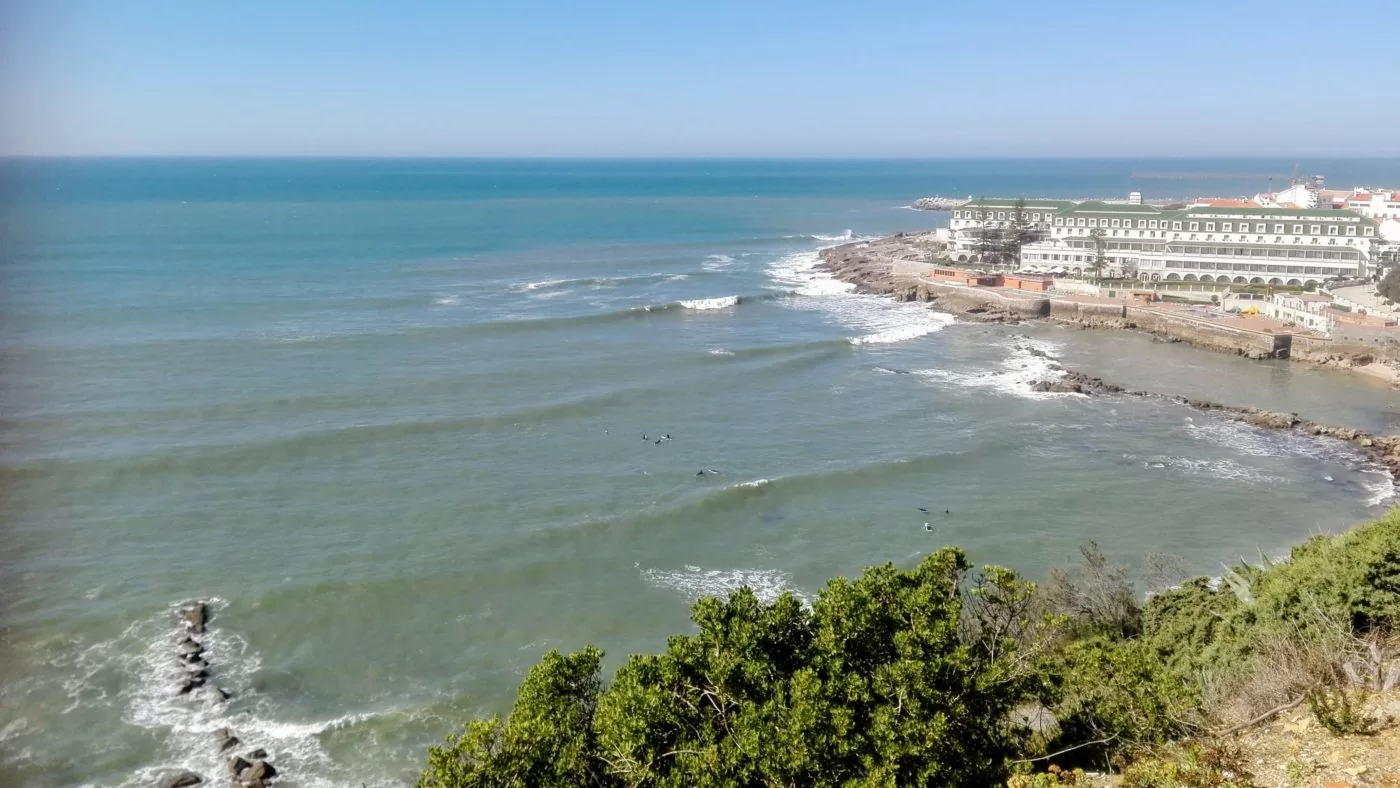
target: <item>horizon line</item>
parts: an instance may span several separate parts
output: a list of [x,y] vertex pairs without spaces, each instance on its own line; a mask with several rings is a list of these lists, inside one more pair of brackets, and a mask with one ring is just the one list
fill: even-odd
[[295,160],[354,161],[378,160],[469,161],[777,161],[809,162],[816,161],[875,161],[900,162],[966,160],[995,160],[1018,161],[1053,160],[1108,161],[1123,160],[1267,160],[1314,159],[1335,161],[1400,159],[1400,153],[1350,154],[1123,154],[1107,155],[1059,154],[849,155],[806,155],[800,156],[736,154],[618,155],[377,154],[237,153],[0,153],[0,160],[135,160],[139,159],[190,160]]

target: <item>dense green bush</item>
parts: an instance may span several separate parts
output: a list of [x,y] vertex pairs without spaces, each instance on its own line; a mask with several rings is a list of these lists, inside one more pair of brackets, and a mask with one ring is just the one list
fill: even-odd
[[[963,638],[964,579],[969,567],[961,551],[944,548],[907,572],[888,565],[870,568],[857,581],[832,580],[809,611],[789,595],[763,605],[745,588],[726,600],[703,599],[692,608],[698,634],[673,636],[664,654],[633,656],[602,690],[598,651],[589,649],[566,658],[553,653],[530,672],[506,721],[479,721],[432,752],[420,788],[510,785],[554,786],[857,785],[988,785],[1000,780],[1021,736],[1004,723],[1018,692],[1010,654],[1004,647],[985,647]],[[998,570],[994,587],[1014,586],[1014,576]]]
[[[691,610],[697,634],[673,636],[661,654],[632,656],[604,686],[600,652],[590,647],[566,657],[552,652],[528,673],[507,719],[476,720],[431,753],[419,788],[481,788],[507,786],[992,785],[1053,755],[1062,765],[1138,762],[1125,773],[1125,785],[1246,785],[1248,776],[1231,777],[1220,752],[1164,743],[1209,725],[1204,692],[1271,672],[1268,649],[1282,642],[1310,655],[1331,653],[1317,644],[1400,628],[1400,509],[1390,515],[1340,536],[1315,538],[1296,548],[1287,562],[1230,568],[1215,582],[1199,578],[1154,596],[1141,608],[1122,568],[1110,565],[1092,543],[1082,551],[1083,566],[1053,573],[1046,590],[1020,580],[1011,571],[992,566],[973,576],[962,552],[945,547],[908,571],[886,565],[867,569],[858,580],[833,579],[808,609],[788,594],[766,605],[745,588],[724,599],[701,599]],[[1289,694],[1311,687],[1314,710],[1352,731],[1351,696],[1334,694],[1339,659],[1299,662]],[[1033,735],[1011,723],[1030,709],[1048,709],[1055,723]],[[1072,773],[1017,776],[1018,785],[1063,784]]]

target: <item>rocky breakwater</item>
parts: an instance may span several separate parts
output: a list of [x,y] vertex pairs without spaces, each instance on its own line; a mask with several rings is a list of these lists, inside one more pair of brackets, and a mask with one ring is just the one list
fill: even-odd
[[[1178,396],[1169,396],[1172,401],[1203,411],[1219,413],[1261,429],[1295,431],[1305,434],[1339,440],[1349,444],[1365,457],[1386,469],[1395,480],[1400,480],[1400,436],[1377,435],[1352,428],[1335,426],[1303,419],[1298,414],[1272,411],[1247,406],[1239,406]],[[1035,382],[1031,385],[1032,391],[1097,395],[1121,394],[1126,396],[1145,397],[1163,396],[1151,392],[1130,390],[1079,372],[1066,370],[1062,378]]]
[[966,204],[968,200],[962,200],[937,196],[919,198],[910,206],[916,210],[939,211],[947,211],[959,208]]
[[1042,301],[1011,302],[1005,297],[990,290],[946,286],[922,280],[912,274],[896,272],[899,266],[925,266],[931,253],[925,247],[927,234],[901,234],[891,237],[830,247],[819,252],[820,268],[839,280],[854,285],[858,292],[892,297],[897,300],[927,302],[940,311],[957,315],[970,322],[1016,322],[1039,314]]
[[[193,697],[201,694],[205,702],[215,705],[224,704],[232,695],[227,690],[211,683],[212,665],[205,645],[210,611],[208,603],[198,601],[179,607],[176,621],[180,631],[175,647],[176,677],[173,690],[176,695]],[[227,765],[232,788],[265,788],[277,774],[265,749],[258,748],[241,755],[233,755],[228,758]],[[203,783],[205,778],[193,771],[183,770],[165,775],[158,782],[158,788],[185,788]],[[214,745],[221,757],[230,752],[242,742],[227,726],[213,731]]]

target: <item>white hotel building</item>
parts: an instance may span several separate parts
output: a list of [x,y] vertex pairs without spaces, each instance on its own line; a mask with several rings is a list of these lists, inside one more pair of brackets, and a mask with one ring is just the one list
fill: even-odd
[[[1242,201],[1220,200],[1200,203],[1182,210],[1166,211],[1150,205],[1095,202],[1062,203],[1044,219],[1053,202],[1026,203],[1026,212],[1043,214],[1041,224],[1032,227],[1041,238],[1022,247],[1021,267],[1083,275],[1091,272],[1096,248],[1090,233],[1103,230],[1104,253],[1111,271],[1149,281],[1189,281],[1289,285],[1319,284],[1331,278],[1361,278],[1370,275],[1377,251],[1377,222],[1352,210],[1265,208]],[[1000,225],[1007,200],[978,200],[954,211],[950,221],[955,259],[974,250],[979,213]]]

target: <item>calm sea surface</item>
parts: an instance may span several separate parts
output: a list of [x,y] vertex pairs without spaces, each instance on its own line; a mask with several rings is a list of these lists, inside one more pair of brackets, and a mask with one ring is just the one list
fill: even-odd
[[[957,324],[920,306],[855,295],[812,269],[823,244],[943,223],[947,219],[899,208],[923,194],[1100,197],[1141,190],[1147,198],[1251,194],[1293,171],[1288,161],[602,162],[508,161],[7,161],[3,329],[3,545],[0,784],[144,786],[167,767],[221,774],[210,730],[230,725],[246,746],[268,748],[290,787],[411,782],[427,748],[472,714],[505,710],[523,671],[550,648],[605,647],[613,664],[686,628],[689,601],[749,584],[762,596],[814,594],[828,577],[887,560],[906,565],[945,542],[1037,576],[1091,538],[1123,561],[1167,550],[1203,572],[1380,514],[1394,492],[1388,477],[1339,444],[1259,431],[1166,402],[1029,393],[1049,363],[1032,349],[1129,386],[1298,411],[1313,419],[1377,430],[1400,430],[1396,393],[1350,376],[1205,353],[1125,334]],[[175,694],[172,608],[192,598],[212,600],[212,680],[235,694],[224,707]],[[1336,186],[1400,183],[1400,161],[1302,162]],[[1133,172],[1235,173],[1249,178],[1168,180],[1132,176]]]

